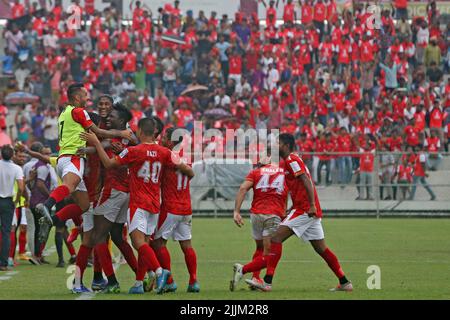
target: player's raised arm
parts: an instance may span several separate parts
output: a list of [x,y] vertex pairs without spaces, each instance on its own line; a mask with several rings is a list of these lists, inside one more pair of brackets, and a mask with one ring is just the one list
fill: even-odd
[[118,137],[119,138],[127,139],[133,141],[135,138],[134,134],[129,130],[115,130],[117,129],[106,130],[98,128],[95,124],[92,124],[88,129],[95,133],[98,136],[104,138],[110,138],[110,139]]
[[244,223],[241,216],[240,211],[243,202],[245,198],[246,193],[253,187],[253,181],[247,180],[245,180],[241,185],[235,199],[235,207],[233,217],[234,221],[238,227],[240,227],[245,224]]
[[[85,146],[87,147],[79,148],[77,151],[77,155],[81,155],[79,156],[85,155],[96,154],[97,152],[96,148],[93,146]],[[111,141],[109,140],[104,140],[100,142],[105,150],[111,148]]]
[[179,162],[181,163],[175,165],[175,168],[188,177],[189,179],[193,178],[195,174],[192,168],[186,164],[182,162]]
[[87,142],[96,148],[98,155],[104,166],[107,169],[120,166],[119,162],[114,158],[111,159],[106,153],[101,143],[98,138],[94,133],[90,132],[85,132],[80,134],[80,138],[85,141]]
[[22,147],[24,147],[23,151],[30,155],[32,158],[36,158],[37,159],[48,164],[51,164],[51,157],[47,155],[41,154],[41,153],[30,150],[28,147],[24,146]]
[[170,160],[167,161],[172,162],[171,166],[173,165],[175,169],[185,175],[190,179],[194,177],[196,175],[195,174],[192,168],[181,160],[181,159],[176,153],[172,152],[169,153]]

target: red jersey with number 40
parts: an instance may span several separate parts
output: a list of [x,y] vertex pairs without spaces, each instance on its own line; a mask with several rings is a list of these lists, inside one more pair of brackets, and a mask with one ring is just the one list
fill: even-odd
[[168,168],[163,170],[161,188],[162,197],[161,212],[174,214],[177,215],[192,215],[190,192],[190,178],[173,168]]
[[296,153],[291,153],[285,160],[286,182],[290,192],[291,198],[293,203],[293,207],[296,211],[294,216],[298,216],[305,213],[309,211],[310,207],[308,196],[306,189],[303,183],[299,178],[301,175],[306,174],[310,180],[314,191],[315,204],[316,210],[316,216],[320,218],[322,217],[322,211],[316,189],[310,173],[308,169],[300,157]]
[[285,215],[287,195],[287,186],[285,182],[285,176],[284,169],[280,167],[272,165],[267,165],[251,171],[246,178],[246,180],[253,182],[253,199],[250,211],[255,214],[275,214],[281,217]]
[[163,168],[173,168],[174,164],[172,161],[172,154],[170,150],[159,145],[155,144],[141,144],[123,150],[121,154],[116,158],[120,165],[127,165],[129,169],[130,197],[130,206],[129,204],[131,219],[137,209],[139,208],[154,214],[160,213],[160,194],[161,180],[160,178]]

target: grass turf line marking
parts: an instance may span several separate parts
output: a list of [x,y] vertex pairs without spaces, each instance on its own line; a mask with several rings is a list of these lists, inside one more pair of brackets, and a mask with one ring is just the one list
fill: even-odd
[[[17,275],[20,272],[15,270],[14,271],[10,271],[5,273],[5,276],[0,276],[0,281],[7,281],[13,278],[13,276]],[[56,252],[56,248],[55,245],[53,245],[47,250],[45,256],[49,256]]]
[[7,272],[6,272],[4,276],[0,276],[0,281],[6,281],[10,280],[13,276],[18,274],[20,272],[18,271],[9,271]]

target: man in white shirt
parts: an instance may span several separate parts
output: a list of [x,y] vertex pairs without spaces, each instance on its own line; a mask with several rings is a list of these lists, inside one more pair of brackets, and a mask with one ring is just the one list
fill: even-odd
[[46,143],[51,149],[52,153],[56,153],[57,152],[58,138],[58,121],[57,112],[56,108],[52,107],[50,110],[49,114],[45,117],[42,123],[42,127],[44,131],[44,138],[46,142]]
[[0,160],[0,218],[2,238],[2,242],[0,254],[0,271],[8,271],[7,264],[8,266],[8,258],[10,246],[10,234],[15,208],[13,199],[14,193],[14,185],[17,180],[18,190],[16,195],[16,199],[19,199],[21,195],[25,194],[25,189],[24,178],[22,170],[18,165],[14,164],[11,160],[14,154],[13,148],[9,145],[6,145],[1,148],[1,154],[2,160]]
[[280,79],[280,75],[278,70],[276,69],[272,63],[270,64],[269,65],[269,69],[267,79],[267,84],[266,88],[270,91],[277,87],[277,84]]
[[228,108],[231,103],[231,99],[225,92],[225,88],[220,88],[219,94],[215,96],[214,100],[215,102],[215,106],[218,107]]

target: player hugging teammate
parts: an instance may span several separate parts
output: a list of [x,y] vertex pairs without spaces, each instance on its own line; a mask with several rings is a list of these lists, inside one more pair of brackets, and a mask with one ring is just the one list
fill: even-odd
[[[245,280],[251,287],[264,291],[271,291],[273,277],[282,253],[282,243],[294,234],[305,241],[309,241],[316,252],[323,258],[339,280],[339,286],[330,290],[335,291],[352,291],[353,287],[351,282],[347,279],[334,253],[326,246],[321,222],[322,212],[317,192],[308,169],[299,155],[295,153],[295,140],[293,135],[286,133],[279,135],[279,153],[283,161],[279,168],[276,164],[266,165],[253,171],[247,176],[246,181],[242,184],[236,199],[234,218],[239,227],[243,224],[240,214],[240,208],[246,192],[253,187],[254,192],[251,213],[251,219],[253,231],[253,236],[257,243],[257,248],[252,261],[244,266],[235,263],[233,277],[230,286],[230,290],[234,291],[238,283],[246,272],[253,272],[253,278]],[[293,205],[284,219],[280,224],[279,214],[284,215],[282,205],[285,201],[287,188],[290,193]],[[260,279],[258,271],[267,267],[265,278]],[[264,253],[261,252],[261,244],[264,249]]]
[[[74,293],[92,292],[83,285],[83,275],[90,257],[94,252],[94,279],[91,288],[106,293],[119,293],[120,289],[112,264],[108,243],[110,238],[119,249],[136,276],[136,281],[128,293],[144,294],[144,280],[150,283],[149,277],[156,276],[156,290],[158,294],[176,291],[176,285],[170,273],[170,256],[165,245],[168,238],[180,241],[190,276],[188,292],[200,292],[196,274],[196,254],[191,245],[191,223],[192,215],[189,192],[189,181],[194,175],[192,168],[181,161],[179,156],[170,150],[176,145],[171,140],[172,129],[164,137],[164,147],[158,144],[157,140],[164,126],[158,118],[144,118],[139,121],[137,137],[126,127],[131,118],[131,112],[119,103],[113,104],[113,99],[105,94],[98,99],[98,114],[87,114],[84,108],[89,96],[88,92],[82,84],[73,84],[68,89],[69,103],[59,117],[59,155],[57,163],[57,171],[62,181],[61,185],[52,191],[48,199],[35,208],[41,214],[39,239],[45,242],[52,226],[59,226],[71,218],[78,224],[82,224],[82,242],[77,255],[77,268],[73,289]],[[132,245],[138,254],[136,258],[131,247],[122,235],[126,222]],[[172,204],[174,194],[179,201]],[[160,204],[161,188],[163,205]],[[108,278],[103,279],[102,270]],[[56,207],[56,214],[50,213]]]

